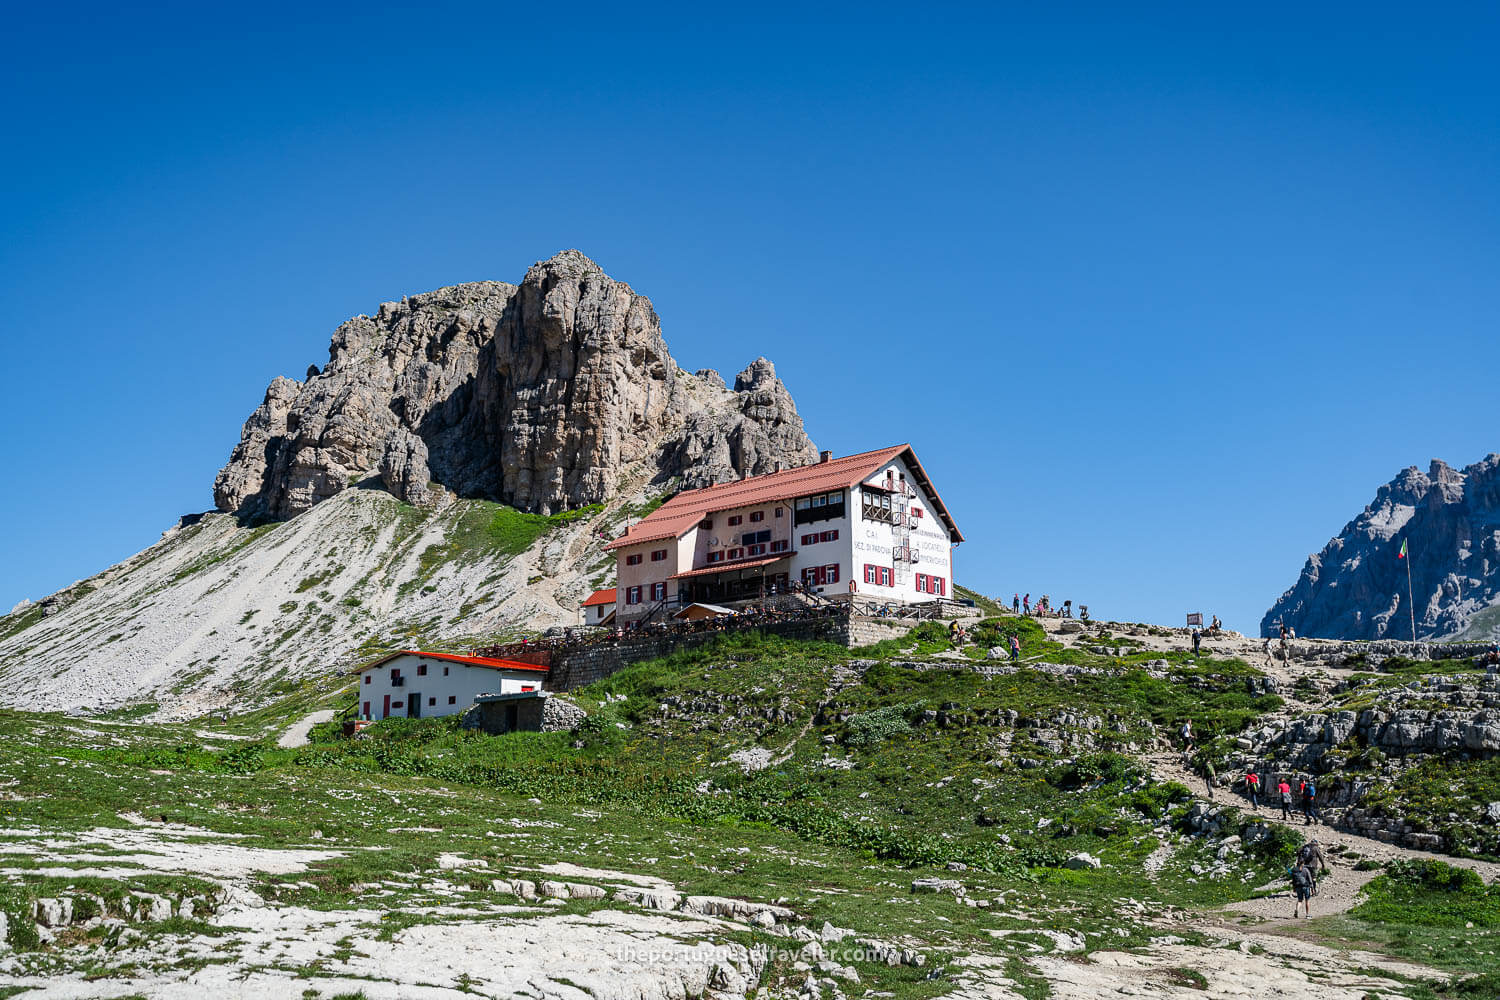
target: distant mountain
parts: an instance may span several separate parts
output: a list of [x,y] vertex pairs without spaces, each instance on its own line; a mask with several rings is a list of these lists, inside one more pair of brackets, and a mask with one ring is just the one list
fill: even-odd
[[155,545],[89,579],[0,617],[0,704],[39,710],[102,710],[149,702],[158,717],[190,716],[283,694],[386,649],[417,645],[464,649],[531,627],[577,622],[577,602],[614,573],[600,546],[662,493],[816,462],[818,454],[772,364],[761,357],[740,372],[732,389],[711,369],[688,374],[669,356],[652,304],[575,250],[533,265],[520,285],[481,281],[414,296],[343,323],[334,334],[327,366],[309,369],[305,380],[274,379],[213,486],[218,512],[186,517]]
[[1493,454],[1459,471],[1436,459],[1426,474],[1411,466],[1379,490],[1373,502],[1318,554],[1310,556],[1296,584],[1282,595],[1262,619],[1262,633],[1270,635],[1282,621],[1304,636],[1353,639],[1412,638],[1406,562],[1397,557],[1404,542],[1408,546],[1417,637],[1481,639],[1500,637],[1500,454]]

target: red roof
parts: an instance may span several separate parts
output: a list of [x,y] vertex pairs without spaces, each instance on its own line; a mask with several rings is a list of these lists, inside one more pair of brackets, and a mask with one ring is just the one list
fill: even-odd
[[670,579],[677,579],[715,574],[721,572],[750,568],[757,568],[790,558],[790,553],[765,558],[760,558],[729,563],[719,563],[707,567],[685,571],[673,575]]
[[549,671],[549,667],[512,660],[466,656],[452,654],[411,650],[398,650],[359,668],[355,672],[360,673],[380,666],[399,656],[408,655],[500,670],[519,670],[545,673]]
[[607,604],[615,604],[617,600],[616,588],[609,588],[595,591],[586,600],[582,602],[582,607],[588,607]]
[[611,550],[639,543],[679,537],[699,521],[716,512],[762,503],[784,500],[856,485],[897,457],[903,457],[918,481],[930,494],[940,516],[956,542],[962,542],[963,538],[909,445],[903,444],[819,463],[680,493],[603,548]]

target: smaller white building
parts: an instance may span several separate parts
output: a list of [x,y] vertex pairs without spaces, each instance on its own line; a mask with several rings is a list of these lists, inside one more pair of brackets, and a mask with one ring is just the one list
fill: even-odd
[[361,719],[378,720],[394,716],[415,718],[454,715],[466,710],[480,694],[506,694],[540,691],[550,668],[523,662],[402,649],[360,668],[358,714]]
[[581,605],[585,625],[598,626],[610,624],[615,615],[617,595],[615,587],[595,591]]

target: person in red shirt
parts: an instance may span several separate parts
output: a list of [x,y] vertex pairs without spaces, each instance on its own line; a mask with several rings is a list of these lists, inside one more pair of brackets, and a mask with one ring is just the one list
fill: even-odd
[[1280,799],[1283,820],[1289,820],[1292,801],[1292,789],[1288,782],[1284,778],[1278,783],[1277,790]]
[[1259,808],[1260,781],[1257,774],[1253,770],[1248,772],[1245,777],[1246,794],[1249,799],[1253,808]]

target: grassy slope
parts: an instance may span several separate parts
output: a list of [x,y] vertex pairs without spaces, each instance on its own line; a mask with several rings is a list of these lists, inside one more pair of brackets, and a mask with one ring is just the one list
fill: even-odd
[[[1119,659],[1060,651],[1029,621],[1005,620],[987,628],[1021,635],[1024,655],[1065,658],[1112,673],[1064,678],[1030,671],[988,679],[964,671],[919,672],[882,660],[855,682],[846,668],[861,652],[750,636],[628,669],[578,694],[593,714],[577,733],[486,736],[459,731],[446,720],[392,720],[374,727],[371,740],[343,741],[325,729],[311,747],[283,751],[262,743],[209,747],[186,727],[108,727],[92,733],[75,721],[0,712],[0,775],[25,802],[28,823],[50,831],[122,826],[121,810],[248,836],[263,842],[380,848],[316,866],[315,874],[261,880],[278,899],[325,907],[352,906],[363,883],[406,873],[412,887],[381,904],[408,911],[430,901],[419,886],[444,850],[487,858],[498,872],[560,859],[668,877],[690,892],[788,899],[817,926],[824,919],[887,939],[908,936],[937,951],[981,947],[1013,954],[1022,980],[1029,949],[1052,947],[1040,929],[1084,930],[1090,948],[1143,946],[1153,932],[1135,913],[1244,898],[1283,867],[1279,858],[1245,858],[1219,879],[1193,873],[1212,863],[1212,845],[1188,838],[1156,879],[1142,868],[1183,808],[1184,789],[1146,782],[1132,756],[1150,739],[1150,725],[1169,725],[1186,713],[1227,735],[1277,703],[1243,693],[1251,668],[1236,661],[1172,662],[1165,678],[1140,670],[1141,653]],[[1412,932],[1388,910],[1329,923],[1327,933],[1369,941],[1399,953]],[[940,960],[937,978],[907,968],[860,967],[867,986],[910,997],[937,995],[947,988]],[[1010,902],[980,911],[945,896],[910,897],[909,882],[924,875],[960,878],[975,896]],[[1469,931],[1422,928],[1426,960],[1462,970],[1462,948],[1431,945]],[[726,761],[736,749],[768,748],[781,762],[749,775]],[[1073,871],[1058,865],[1079,850],[1105,860],[1101,870]],[[907,643],[931,651],[947,644],[939,629],[927,629]],[[55,879],[22,877],[20,893],[56,892]],[[927,711],[952,713],[951,725],[926,720]],[[495,824],[522,823],[496,843]],[[479,899],[495,871],[471,886]]]

